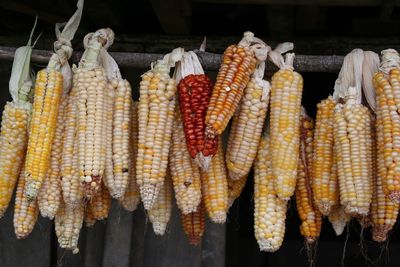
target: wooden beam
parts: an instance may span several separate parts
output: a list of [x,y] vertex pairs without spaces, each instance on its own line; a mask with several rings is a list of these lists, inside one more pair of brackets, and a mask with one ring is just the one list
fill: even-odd
[[17,1],[12,1],[0,0],[0,8],[16,12],[27,15],[33,16],[38,16],[38,19],[49,23],[52,24],[65,21],[65,17],[57,15],[53,13],[49,13],[35,8],[25,4],[16,2]]
[[[204,3],[208,3],[239,4],[256,4],[279,5],[293,5],[297,6],[306,5],[329,6],[381,6],[381,0],[192,0],[193,2]],[[395,5],[398,6],[400,5],[400,0],[395,0]]]
[[[344,57],[335,55],[329,56],[307,55],[297,55],[294,62],[294,67],[297,71],[304,72],[336,72],[340,70]],[[110,54],[120,66],[124,66],[138,68],[149,68],[152,62],[162,58],[163,54],[130,53],[130,52],[111,52]],[[222,56],[221,54],[217,54],[205,52],[196,51],[204,69],[211,70],[218,70],[221,62]],[[44,50],[33,50],[32,55],[32,62],[46,64],[53,52]],[[0,46],[0,60],[12,60],[16,49],[14,48]],[[72,62],[77,63],[82,55],[82,52],[74,52],[72,58]],[[266,72],[276,71],[277,68],[268,62],[266,68]]]
[[188,18],[191,12],[190,7],[190,3],[186,0],[150,0],[151,4],[156,15],[165,33],[170,34],[188,34],[190,31],[190,27],[188,22]]

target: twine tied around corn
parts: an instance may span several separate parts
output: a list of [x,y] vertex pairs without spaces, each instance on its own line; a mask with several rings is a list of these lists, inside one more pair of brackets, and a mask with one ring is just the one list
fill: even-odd
[[28,42],[26,46],[19,47],[15,52],[14,59],[12,67],[11,76],[9,82],[9,90],[13,101],[16,105],[30,109],[31,107],[32,92],[32,88],[34,83],[34,73],[32,72],[30,63],[32,50],[40,36],[40,34],[32,44],[32,39],[37,23],[37,17],[36,17]]
[[92,69],[98,66],[103,63],[102,58],[99,56],[102,52],[102,48],[106,50],[113,44],[114,38],[114,32],[109,28],[104,28],[92,33],[88,33],[84,38],[83,42],[85,50],[84,54],[83,54],[79,64],[79,67],[87,69]]
[[387,75],[388,75],[391,69],[400,67],[400,56],[398,52],[396,50],[392,49],[387,49],[382,51],[381,52],[381,56],[382,60],[380,66],[379,65],[379,70]]
[[[63,93],[67,94],[72,86],[72,73],[70,65],[69,66],[68,61],[72,55],[73,51],[71,42],[75,34],[80,23],[81,18],[83,9],[83,0],[79,0],[77,3],[77,9],[68,22],[60,23],[56,23],[55,28],[55,32],[57,40],[54,43],[54,52],[49,61],[47,68],[52,69],[60,70],[63,77]],[[62,26],[63,28],[61,32]]]
[[[268,53],[268,59],[275,65],[280,69],[285,69],[294,70],[293,66],[295,54],[293,53],[287,53],[288,51],[293,50],[294,46],[294,44],[290,42],[285,42],[277,45],[276,48]],[[286,52],[285,56],[282,55]]]

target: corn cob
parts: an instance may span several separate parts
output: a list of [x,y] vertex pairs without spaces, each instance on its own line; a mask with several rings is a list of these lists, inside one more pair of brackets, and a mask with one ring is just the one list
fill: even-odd
[[69,249],[75,254],[79,252],[78,246],[79,234],[83,223],[84,215],[84,208],[82,203],[74,208],[65,205],[62,202],[55,217],[55,229],[58,240],[59,246],[62,248]]
[[[216,82],[213,88],[206,116],[206,137],[212,139],[217,135],[222,134],[240,102],[244,89],[249,81],[251,74],[255,71],[257,60],[265,60],[268,51],[264,42],[256,37],[250,32],[245,32],[242,40],[236,45],[231,45],[225,50],[220,68],[218,73]],[[264,51],[262,56],[257,52]]]
[[61,163],[63,144],[63,138],[65,126],[65,117],[66,108],[68,101],[68,96],[64,95],[61,99],[61,103],[60,103],[57,121],[55,133],[51,150],[50,162],[50,166],[47,173],[46,177],[41,188],[39,192],[38,199],[38,204],[40,212],[43,217],[47,217],[53,219],[57,211],[60,204],[62,194],[61,193]]
[[77,134],[78,134],[77,121],[78,112],[77,109],[77,90],[75,86],[71,91],[68,97],[68,101],[66,109],[65,128],[63,139],[63,145],[61,161],[61,184],[63,201],[66,206],[73,207],[79,206],[83,197],[83,189],[79,179],[78,145]]
[[24,166],[22,166],[21,173],[19,177],[16,192],[15,204],[14,211],[14,228],[17,239],[23,239],[27,237],[31,233],[34,228],[39,212],[38,207],[36,201],[29,201],[24,194],[25,179],[24,174]]
[[183,49],[176,49],[171,54],[167,54],[163,60],[156,62],[153,68],[142,75],[142,80],[140,84],[140,95],[138,111],[139,125],[138,150],[136,169],[136,177],[139,188],[142,201],[146,210],[151,209],[163,184],[166,173],[169,149],[171,140],[172,128],[174,117],[176,85],[174,79],[170,78],[169,74],[170,68],[174,64],[167,62],[171,59],[179,56]]
[[376,92],[376,105],[378,117],[380,116],[382,124],[383,125],[380,129],[384,138],[384,163],[386,170],[386,174],[383,180],[383,189],[386,195],[393,201],[400,202],[400,117],[398,113],[400,109],[400,90],[399,83],[400,79],[399,75],[400,71],[400,58],[398,53],[392,49],[388,49],[383,51],[382,52],[382,61],[378,72],[374,75],[373,81]]
[[287,202],[278,197],[276,193],[274,180],[271,167],[271,161],[270,138],[267,136],[263,136],[260,141],[257,156],[254,165],[254,201],[255,205],[254,216],[254,229],[256,238],[261,251],[273,252],[278,250],[282,244],[285,232],[285,225]]
[[314,243],[318,238],[321,230],[322,216],[318,208],[314,205],[313,194],[311,187],[313,183],[312,164],[313,150],[312,152],[313,132],[313,121],[305,112],[304,108],[302,108],[301,129],[300,152],[300,157],[298,163],[298,178],[295,192],[296,200],[296,205],[299,216],[302,222],[300,226],[300,231],[307,243]]
[[26,46],[18,48],[15,52],[14,60],[9,85],[9,90],[12,97],[12,102],[7,102],[5,106],[2,114],[0,138],[0,219],[4,214],[10,201],[19,176],[21,167],[23,163],[28,140],[27,129],[32,106],[30,102],[31,98],[33,82],[33,76],[30,67],[30,58],[33,46],[31,41],[35,25],[32,30],[30,38]]
[[0,158],[1,156],[0,165],[0,218],[3,216],[8,206],[18,179],[18,173],[23,163],[24,155],[28,139],[27,136],[27,130],[29,111],[30,110],[23,107],[18,107],[14,102],[7,102],[3,112],[2,118],[0,140]]
[[132,103],[131,88],[129,82],[121,79],[117,81],[113,79],[112,83],[115,91],[113,119],[112,150],[113,176],[114,180],[107,182],[112,197],[118,199],[123,197],[128,185],[131,171],[130,166],[130,155],[129,151],[130,147],[131,115],[131,107]]
[[388,234],[392,229],[397,219],[399,208],[399,204],[390,200],[389,196],[385,195],[384,188],[384,181],[387,174],[387,169],[385,165],[385,156],[384,151],[386,148],[384,144],[385,140],[384,132],[383,128],[385,127],[382,121],[383,119],[381,109],[378,108],[376,123],[376,147],[376,168],[376,172],[373,178],[373,196],[371,206],[370,218],[372,223],[372,237],[374,241],[383,242],[387,239]]
[[140,199],[139,190],[136,181],[136,161],[138,145],[138,102],[134,102],[132,105],[132,121],[130,137],[131,137],[130,144],[130,171],[131,169],[128,187],[123,197],[120,201],[122,205],[126,210],[130,211],[134,211],[139,203]]
[[[74,14],[66,24],[56,24],[56,33],[58,40],[54,42],[54,52],[51,57],[46,68],[39,71],[37,75],[34,93],[34,99],[32,113],[32,117],[30,123],[29,136],[25,166],[25,175],[26,183],[24,193],[29,199],[36,199],[37,195],[50,166],[51,149],[55,134],[60,102],[63,94],[68,92],[71,86],[71,80],[72,76],[70,67],[68,61],[73,52],[71,42],[79,25],[82,13],[83,5],[83,0],[79,0],[77,4],[77,9]],[[62,32],[60,29],[61,25],[65,26]]]
[[204,233],[205,227],[205,214],[203,205],[200,203],[196,211],[186,214],[181,214],[181,216],[182,226],[185,233],[189,240],[189,243],[196,246],[200,244]]
[[152,207],[148,212],[149,219],[153,226],[154,233],[157,235],[164,235],[170,219],[171,215],[172,205],[172,201],[173,195],[171,182],[170,177],[166,177],[166,179],[159,193],[156,201]]
[[[285,62],[281,55],[272,50],[269,54],[273,56],[278,55],[282,64],[277,64],[281,69],[273,75],[271,83],[271,115],[270,123],[271,131],[270,135],[271,141],[271,162],[272,170],[275,182],[276,195],[283,200],[288,200],[294,193],[296,184],[297,172],[297,166],[299,154],[300,122],[300,114],[301,100],[303,85],[303,80],[301,75],[293,70],[293,66],[294,54],[286,54]],[[292,44],[288,43],[288,47],[292,48]]]
[[88,199],[92,198],[100,187],[104,173],[106,156],[106,136],[103,132],[105,127],[106,119],[106,109],[105,111],[107,79],[105,69],[97,64],[97,60],[100,50],[103,46],[106,48],[113,42],[114,34],[111,29],[108,28],[99,30],[93,34],[85,36],[86,48],[78,67],[73,69],[76,80],[75,88],[76,86],[78,99],[77,102],[77,123],[78,131],[77,135],[78,143],[78,156],[80,181],[84,190],[84,196]]
[[226,169],[224,157],[224,150],[222,145],[221,137],[218,141],[218,149],[217,154],[213,157],[211,161],[210,166],[207,172],[203,171],[201,172],[202,192],[205,208],[209,217],[213,222],[218,223],[225,223],[226,219],[226,215],[228,208],[228,182]]
[[262,63],[262,72],[261,77],[257,76],[258,72],[255,72],[244,90],[244,95],[234,116],[228,141],[226,161],[228,171],[229,179],[236,180],[248,175],[251,167],[256,156],[258,144],[261,137],[264,123],[266,117],[269,99],[269,92],[270,86],[268,82],[262,79],[264,72],[264,63]]
[[313,143],[313,158],[312,165],[313,181],[312,186],[314,201],[319,210],[323,215],[327,216],[334,205],[338,204],[339,197],[338,195],[336,166],[334,164],[333,134],[334,114],[335,102],[330,95],[327,99],[323,100],[318,104]]
[[237,180],[228,179],[228,209],[232,206],[234,202],[240,195],[242,191],[246,184],[248,176],[246,175]]
[[188,149],[190,155],[193,159],[197,158],[199,160],[203,157],[207,157],[215,154],[217,150],[217,138],[210,138],[212,139],[205,138],[205,117],[213,85],[211,80],[204,74],[199,74],[197,75],[191,74],[181,80],[178,85],[179,101],[180,111],[182,115],[183,126],[186,138],[187,149]]
[[176,109],[175,119],[172,136],[172,141],[169,159],[169,164],[177,205],[183,214],[191,213],[196,211],[201,200],[201,185],[200,170],[196,163],[192,160],[185,144],[185,136],[179,109]]
[[94,220],[103,220],[107,218],[108,216],[109,211],[111,207],[111,199],[110,194],[106,187],[105,188],[104,183],[97,192],[95,196],[90,200],[86,209],[90,210],[89,212]]
[[329,221],[332,225],[333,228],[337,236],[341,235],[343,233],[344,229],[349,221],[351,220],[351,216],[345,212],[343,206],[334,206],[331,211],[328,217]]

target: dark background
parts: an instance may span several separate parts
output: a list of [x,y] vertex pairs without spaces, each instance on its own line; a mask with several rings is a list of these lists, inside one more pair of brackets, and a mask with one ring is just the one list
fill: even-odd
[[[222,53],[226,46],[240,39],[243,31],[250,30],[273,46],[280,41],[294,41],[296,54],[325,55],[344,55],[357,47],[378,52],[387,47],[400,49],[400,0],[281,0],[192,0],[86,0],[81,25],[73,43],[75,50],[83,50],[81,40],[85,34],[102,27],[110,27],[115,31],[116,39],[111,51],[166,53],[178,45],[188,49],[198,48],[204,36],[208,37],[208,51]],[[104,258],[116,256],[107,254],[106,236],[114,235],[114,246],[123,246],[124,241],[115,237],[132,236],[130,243],[130,266],[157,266],[151,259],[159,255],[167,257],[163,250],[178,249],[189,246],[183,236],[173,244],[171,235],[183,235],[179,229],[179,220],[175,211],[169,237],[158,239],[153,235],[141,208],[132,215],[123,212],[114,204],[111,226],[127,232],[116,234],[110,230],[110,223],[97,223],[95,229],[84,230],[81,239],[81,255],[73,257],[56,249],[56,242],[50,222],[42,219],[30,238],[24,241],[16,241],[12,234],[12,209],[8,210],[6,217],[0,220],[0,266],[19,266],[11,263],[13,255],[20,255],[38,253],[35,258],[46,258],[39,253],[46,253],[50,265],[81,266],[124,266],[111,264]],[[225,266],[308,266],[307,253],[299,229],[300,224],[293,200],[288,211],[286,236],[282,248],[274,254],[260,253],[253,232],[253,179],[251,174],[243,193],[230,210],[226,231],[226,240],[208,235],[205,246],[225,249]],[[323,228],[317,249],[316,266],[400,266],[400,250],[399,231],[393,232],[388,243],[381,245],[371,242],[370,229],[365,229],[363,235],[357,222],[353,221],[342,236],[336,237],[328,221],[324,220]],[[75,1],[67,0],[18,0],[10,1],[0,0],[0,45],[16,47],[26,43],[35,15],[39,15],[38,32],[44,33],[36,46],[40,49],[51,50],[55,38],[53,25],[57,22],[67,21],[75,9]],[[316,104],[331,93],[338,73],[302,73],[304,80],[303,104],[311,116],[315,116]],[[12,62],[0,60],[0,107],[9,99],[8,86]],[[123,75],[129,79],[132,85],[134,98],[138,98],[139,75],[146,70],[122,68]],[[181,257],[187,257],[177,252],[176,257],[165,261],[159,266],[183,266]],[[215,233],[224,234],[225,228],[212,226],[208,230],[218,228]],[[206,263],[202,254],[200,266],[219,266]],[[190,247],[190,257],[197,255]],[[44,67],[34,63],[35,70]],[[36,242],[42,238],[43,248]],[[95,248],[89,246],[90,242],[98,244]],[[32,262],[28,266],[43,266]],[[96,253],[90,257],[88,251]],[[99,259],[88,261],[89,257]]]

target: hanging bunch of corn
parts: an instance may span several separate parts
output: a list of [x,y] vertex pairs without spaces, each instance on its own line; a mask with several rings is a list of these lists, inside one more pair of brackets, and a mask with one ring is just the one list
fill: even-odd
[[232,206],[234,202],[240,195],[242,191],[246,184],[248,176],[246,175],[237,180],[228,179],[228,209]]
[[312,189],[315,203],[320,212],[325,216],[329,215],[333,207],[339,204],[339,195],[337,175],[333,139],[334,111],[336,102],[331,95],[328,98],[321,101],[317,106],[317,111],[313,142],[313,153],[312,170],[313,178]]
[[200,203],[196,211],[186,214],[181,214],[181,220],[183,229],[185,233],[189,240],[189,244],[196,246],[200,244],[204,233],[205,227],[205,214],[203,205]]
[[178,107],[176,110],[172,136],[172,140],[169,158],[169,165],[171,173],[171,177],[173,184],[177,206],[181,210],[182,214],[188,214],[196,211],[201,200],[201,184],[200,171],[198,166],[192,159],[185,144],[185,136],[180,113]]
[[104,130],[106,135],[107,151],[104,181],[112,197],[120,200],[124,195],[127,189],[132,170],[131,168],[130,137],[132,118],[132,100],[130,83],[127,80],[122,78],[120,71],[116,62],[108,53],[104,48],[100,52],[100,58],[107,74],[107,78],[109,82],[106,91],[105,105],[106,107],[106,120],[104,126]]
[[82,227],[84,216],[84,208],[83,203],[74,208],[68,207],[62,202],[61,203],[57,213],[55,217],[55,229],[58,240],[59,246],[66,249],[71,250],[75,254],[79,252],[78,246],[79,234]]
[[313,180],[312,166],[313,154],[312,148],[313,136],[313,121],[307,114],[304,108],[302,107],[301,119],[300,142],[300,155],[298,163],[298,178],[295,192],[296,200],[296,205],[299,216],[302,222],[300,226],[300,232],[308,244],[314,243],[318,238],[321,230],[322,216],[318,208],[314,204],[312,188]]
[[56,28],[57,40],[54,44],[54,52],[50,59],[46,68],[38,72],[35,86],[33,107],[29,133],[29,138],[26,157],[25,170],[26,181],[25,190],[25,195],[30,199],[35,199],[44,180],[47,174],[50,164],[51,149],[56,130],[56,126],[60,103],[63,93],[70,88],[71,76],[71,72],[68,61],[72,54],[71,42],[78,26],[82,12],[83,5],[83,1],[79,0],[77,5],[78,9],[64,29],[62,33],[59,32],[59,24]]
[[[376,111],[376,121],[374,118],[371,124],[374,141],[372,148],[373,154],[373,176],[372,183],[373,193],[371,205],[370,218],[372,226],[372,240],[379,242],[384,242],[387,238],[389,233],[396,223],[399,209],[399,204],[396,202],[391,200],[389,196],[385,194],[384,186],[384,182],[387,176],[388,169],[385,163],[385,159],[388,147],[385,142],[387,136],[384,130],[385,126],[384,122],[386,113],[384,112],[385,100],[384,92],[378,90],[375,92],[372,82],[376,83],[375,78],[373,79],[371,73],[377,73],[379,65],[379,57],[375,52],[366,51],[364,52],[363,73],[363,89],[368,103],[372,110]],[[380,74],[376,74],[376,77]],[[375,93],[377,97],[375,99]]]
[[373,76],[373,81],[376,93],[376,109],[378,120],[382,123],[382,127],[378,127],[378,135],[383,135],[383,143],[384,165],[386,169],[382,182],[384,193],[393,201],[400,202],[400,116],[398,111],[400,110],[400,57],[397,51],[390,49],[381,51],[381,63],[378,72]]
[[288,200],[294,193],[296,185],[297,171],[297,166],[299,155],[300,123],[300,113],[303,84],[303,80],[301,75],[293,70],[294,53],[285,54],[285,60],[281,54],[293,49],[293,43],[283,43],[277,47],[274,51],[269,52],[268,56],[272,62],[281,69],[273,75],[271,83],[271,116],[270,114],[271,161],[276,193],[281,200]]
[[139,123],[138,150],[136,166],[136,177],[139,188],[142,201],[146,210],[150,210],[157,199],[158,193],[163,185],[166,174],[168,159],[168,155],[170,146],[176,99],[175,94],[177,90],[175,80],[170,77],[170,68],[174,66],[176,62],[180,60],[183,54],[183,48],[177,48],[160,60],[152,64],[152,69],[143,74],[140,84],[140,94],[138,112]]
[[126,210],[130,211],[134,211],[140,202],[140,198],[139,191],[136,181],[136,162],[138,146],[138,102],[134,102],[132,105],[132,120],[130,138],[131,136],[130,145],[130,152],[129,150],[130,156],[130,174],[128,187],[123,197],[120,201],[122,205]]
[[19,48],[15,52],[14,60],[9,85],[10,94],[12,98],[12,102],[7,102],[4,108],[1,122],[0,143],[0,218],[3,216],[9,204],[20,173],[21,168],[24,162],[24,158],[28,140],[28,123],[32,107],[31,101],[34,78],[30,65],[30,60],[33,46],[31,43],[33,32],[35,27],[34,25],[27,45]]
[[157,235],[164,235],[168,225],[171,216],[172,206],[172,201],[173,197],[172,186],[170,176],[169,178],[169,174],[165,179],[165,180],[160,190],[156,200],[152,207],[148,212],[149,219],[153,226],[154,233]]
[[240,179],[248,174],[255,159],[260,138],[261,138],[263,127],[267,112],[268,107],[270,86],[269,82],[263,79],[265,67],[265,63],[263,60],[258,66],[256,70],[253,74],[249,82],[244,90],[244,95],[239,105],[238,109],[235,113],[230,131],[227,148],[226,161],[229,179],[236,180]]
[[39,211],[38,208],[37,201],[29,201],[24,194],[25,179],[24,172],[24,166],[22,166],[20,175],[18,181],[16,192],[14,211],[14,216],[13,221],[15,233],[17,238],[20,239],[26,238],[33,230],[38,216]]
[[106,156],[106,136],[104,132],[106,120],[106,112],[105,108],[106,100],[107,75],[104,67],[98,64],[100,52],[108,48],[112,43],[115,35],[111,29],[107,28],[86,35],[84,43],[86,49],[82,57],[78,67],[74,67],[74,78],[76,75],[76,83],[73,84],[77,91],[77,135],[78,149],[79,177],[84,192],[84,196],[88,199],[92,198],[96,193],[100,186],[104,175]]
[[192,159],[196,159],[199,165],[206,171],[209,166],[211,156],[215,154],[218,146],[217,143],[218,138],[205,138],[205,118],[213,85],[211,80],[205,75],[197,56],[194,52],[190,51],[184,53],[181,61],[178,65],[178,69],[182,78],[178,84],[179,102],[180,111],[182,116],[183,127],[186,139],[187,148]]
[[270,140],[269,136],[265,134],[261,139],[259,144],[257,156],[254,165],[254,201],[255,205],[254,216],[254,226],[255,236],[261,251],[273,252],[278,250],[282,244],[285,232],[285,222],[286,218],[287,202],[278,197],[275,187],[274,179],[272,171],[271,159]]
[[256,67],[257,61],[265,61],[268,51],[266,44],[261,40],[255,37],[252,32],[245,32],[243,38],[238,44],[231,45],[225,50],[220,68],[218,73],[216,82],[213,88],[206,116],[206,138],[212,139],[221,134],[225,129],[239,104],[240,100],[243,96],[244,90],[250,79]]
[[334,147],[336,154],[340,196],[340,203],[344,208],[346,213],[353,215],[365,216],[369,214],[369,209],[372,198],[372,143],[370,114],[368,108],[361,104],[361,98],[362,94],[361,90],[363,57],[364,57],[363,51],[359,49],[355,49],[345,57],[342,69],[335,86],[339,87],[340,97],[346,102],[336,104],[334,115]]
[[62,32],[60,34],[60,27],[65,24],[56,24],[56,30],[57,40],[54,45],[56,53],[60,53],[61,72],[63,76],[63,88],[61,94],[53,141],[51,146],[50,161],[48,169],[42,185],[38,195],[38,205],[42,216],[53,219],[57,211],[61,201],[61,184],[60,180],[61,174],[61,167],[63,143],[63,137],[65,130],[66,116],[66,112],[68,100],[68,94],[72,85],[72,73],[66,57],[70,57],[72,50],[70,43],[79,25],[82,13],[83,5],[83,0],[78,2],[77,6],[78,8],[75,13],[65,25]]
[[212,159],[208,171],[202,171],[201,174],[203,200],[208,216],[210,220],[216,223],[225,223],[227,215],[228,205],[228,183],[227,174],[224,157],[224,150],[222,144],[221,137],[219,137],[218,144],[218,150],[216,155]]

